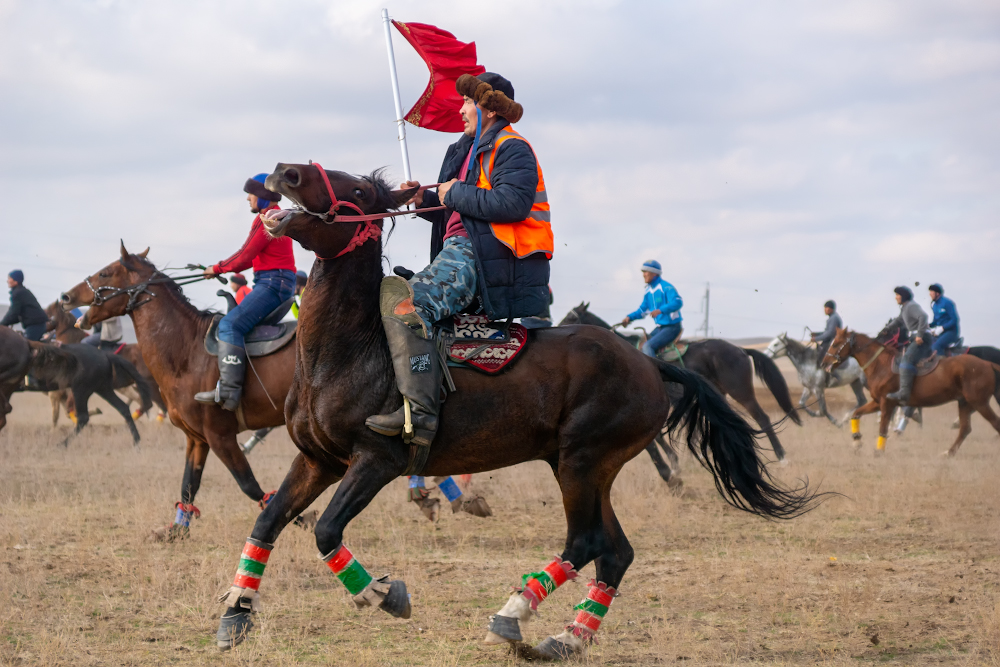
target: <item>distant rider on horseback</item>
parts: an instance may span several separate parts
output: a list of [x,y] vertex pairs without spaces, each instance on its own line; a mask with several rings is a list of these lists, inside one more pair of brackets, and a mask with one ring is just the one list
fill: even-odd
[[843,322],[841,317],[836,311],[836,303],[832,300],[828,300],[824,305],[824,312],[828,317],[824,331],[820,333],[810,333],[811,341],[818,343],[817,352],[817,359],[822,359],[826,353],[835,337],[838,328],[843,328]]
[[[435,342],[430,339],[434,323],[465,310],[479,296],[483,312],[492,320],[533,316],[545,310],[548,300],[549,263],[554,247],[547,196],[541,169],[531,145],[509,126],[521,119],[523,108],[514,101],[514,87],[505,77],[488,72],[475,77],[467,74],[457,78],[456,89],[465,99],[460,111],[464,124],[464,136],[448,148],[440,171],[437,195],[425,190],[410,201],[420,207],[447,206],[448,210],[421,215],[434,223],[431,242],[431,264],[408,281],[395,275],[382,280],[381,310],[398,387],[412,410],[413,435],[409,443],[427,448],[436,434],[443,370]],[[401,434],[405,420],[405,405],[392,414],[371,416],[365,423],[375,432],[390,436]],[[406,182],[402,188],[418,187],[417,182]]]
[[264,173],[248,179],[244,187],[251,210],[255,214],[250,233],[240,250],[228,258],[204,270],[205,275],[210,277],[231,272],[240,272],[252,266],[254,271],[254,287],[239,304],[224,316],[218,326],[218,362],[220,377],[215,390],[197,393],[194,400],[208,404],[217,403],[227,410],[236,411],[240,401],[245,374],[247,356],[244,345],[244,336],[265,317],[293,295],[295,282],[295,266],[291,239],[287,237],[271,238],[261,223],[261,214],[279,207],[274,203],[281,199],[281,195],[267,190],[263,184],[268,174]]
[[896,302],[901,305],[900,316],[904,325],[910,334],[910,343],[906,348],[899,366],[899,377],[900,387],[898,391],[890,393],[886,396],[902,405],[906,405],[910,396],[916,372],[916,364],[930,352],[930,335],[927,315],[919,305],[913,299],[913,293],[907,286],[895,287]]
[[12,326],[20,323],[25,338],[32,341],[39,341],[45,332],[46,325],[49,319],[33,294],[33,293],[23,286],[24,276],[21,270],[15,269],[8,274],[7,283],[10,290],[10,306],[0,323],[0,326]]
[[672,343],[680,336],[682,319],[680,311],[684,303],[675,288],[661,277],[662,267],[657,260],[648,260],[642,265],[641,270],[646,285],[644,298],[639,308],[625,317],[621,324],[626,326],[632,321],[639,320],[650,314],[657,326],[642,347],[642,353],[654,358],[660,350]]
[[934,318],[928,326],[932,329],[936,327],[942,327],[942,332],[936,338],[932,346],[932,350],[942,356],[947,356],[948,348],[957,343],[960,337],[960,321],[954,301],[943,295],[943,287],[936,283],[929,286],[929,294],[932,302],[931,307]]

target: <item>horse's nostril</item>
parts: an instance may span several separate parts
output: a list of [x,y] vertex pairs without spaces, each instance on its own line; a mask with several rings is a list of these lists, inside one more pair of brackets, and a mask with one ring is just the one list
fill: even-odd
[[66,293],[62,293],[60,296],[60,301],[63,303],[68,303],[71,301],[71,297]]
[[285,181],[291,186],[295,187],[300,186],[301,176],[298,170],[294,168],[289,168],[284,172],[283,176]]

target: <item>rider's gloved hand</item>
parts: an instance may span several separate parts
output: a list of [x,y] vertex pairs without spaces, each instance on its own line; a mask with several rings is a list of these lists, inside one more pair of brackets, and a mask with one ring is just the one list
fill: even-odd
[[631,322],[630,318],[627,316],[623,318],[622,323],[621,321],[622,326],[626,326]]

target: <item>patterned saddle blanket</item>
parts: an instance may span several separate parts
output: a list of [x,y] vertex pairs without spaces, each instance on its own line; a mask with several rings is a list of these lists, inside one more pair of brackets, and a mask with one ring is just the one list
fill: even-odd
[[689,344],[679,341],[662,349],[657,355],[658,358],[667,362],[673,362],[681,360],[688,350]]
[[470,368],[489,374],[496,374],[510,366],[526,346],[528,337],[526,327],[516,323],[491,321],[484,315],[459,314],[436,324],[436,329],[449,365],[453,367]]
[[[917,362],[917,376],[924,376],[934,371],[942,358],[936,353]],[[891,369],[894,374],[899,374],[899,364],[903,355],[895,355],[892,360]]]

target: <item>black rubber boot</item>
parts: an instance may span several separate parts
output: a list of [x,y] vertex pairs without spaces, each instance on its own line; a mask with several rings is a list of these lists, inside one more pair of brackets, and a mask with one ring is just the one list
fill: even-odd
[[215,403],[230,411],[236,411],[241,398],[247,358],[245,349],[219,340],[218,347],[218,362],[220,374],[220,379],[214,391],[197,392],[194,397],[197,402],[209,404]]
[[249,600],[241,598],[235,606],[227,608],[222,615],[216,637],[218,649],[228,650],[243,642],[247,635],[254,626],[251,617],[251,604]]
[[901,368],[899,373],[900,381],[900,387],[898,391],[888,394],[887,398],[897,401],[901,405],[907,405],[910,397],[915,375],[915,369]]
[[413,434],[403,433],[405,420],[405,406],[388,415],[375,415],[366,419],[366,425],[375,432],[389,436],[403,434],[404,442],[422,446],[431,445],[437,429],[443,373],[440,357],[434,341],[422,338],[411,330],[409,326],[398,319],[385,317],[383,321],[392,356],[397,385],[400,392],[410,403]]

